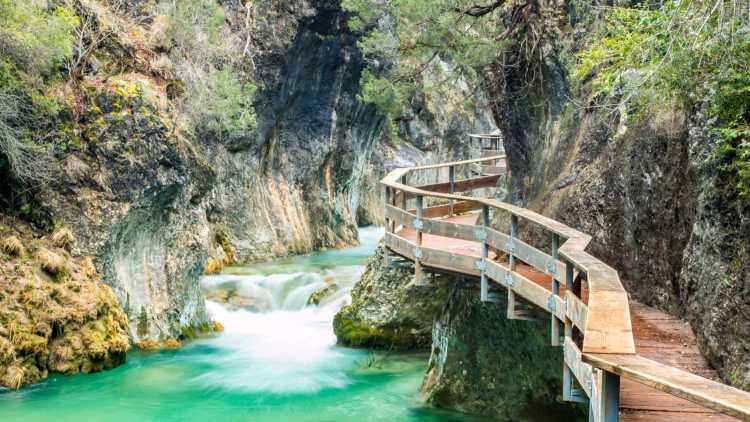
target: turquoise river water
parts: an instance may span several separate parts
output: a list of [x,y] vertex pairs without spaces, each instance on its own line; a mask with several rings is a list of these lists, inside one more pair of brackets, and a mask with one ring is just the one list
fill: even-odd
[[[342,250],[333,250],[245,267],[231,268],[222,275],[204,277],[202,283],[207,293],[232,290],[244,302],[225,304],[207,301],[211,316],[225,325],[225,331],[217,336],[192,342],[178,350],[153,353],[130,352],[127,363],[113,370],[90,375],[52,376],[45,382],[16,391],[0,392],[0,421],[77,421],[246,421],[250,422],[307,421],[476,421],[483,420],[463,415],[426,409],[420,405],[417,395],[429,356],[421,354],[374,354],[368,351],[337,347],[331,324],[335,311],[349,301],[349,290],[364,270],[364,263],[374,250],[383,231],[369,228],[360,232],[361,246]],[[338,292],[317,306],[306,306],[309,295],[331,280],[339,286]]]

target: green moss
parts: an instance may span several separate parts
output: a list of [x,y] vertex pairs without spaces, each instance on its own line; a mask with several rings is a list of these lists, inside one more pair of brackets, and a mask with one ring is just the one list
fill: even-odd
[[396,329],[392,329],[385,327],[377,327],[369,325],[359,318],[355,317],[351,312],[351,305],[341,310],[334,318],[333,325],[334,331],[340,343],[354,347],[360,347],[375,348],[393,350],[413,350],[422,346],[422,340],[411,334],[411,327],[405,326],[400,326]]

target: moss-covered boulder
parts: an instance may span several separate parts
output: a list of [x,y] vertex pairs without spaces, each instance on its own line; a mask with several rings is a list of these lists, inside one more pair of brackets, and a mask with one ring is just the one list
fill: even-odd
[[423,286],[414,285],[413,267],[388,267],[384,265],[384,249],[381,245],[369,261],[365,272],[352,291],[352,303],[338,312],[333,321],[334,331],[340,344],[358,347],[366,347],[399,350],[427,350],[430,346],[433,320],[437,317],[448,296],[451,280],[439,277]]
[[29,226],[16,221],[10,226],[0,223],[0,238],[16,238],[29,253],[19,255],[5,248],[0,254],[0,387],[15,388],[45,379],[49,372],[67,373],[88,373],[112,368],[124,362],[129,345],[127,317],[120,307],[110,288],[101,282],[89,258],[72,256],[68,250],[70,243],[39,235]]

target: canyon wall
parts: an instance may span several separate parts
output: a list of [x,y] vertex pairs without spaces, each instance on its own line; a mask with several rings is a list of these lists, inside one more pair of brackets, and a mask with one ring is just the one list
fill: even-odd
[[[594,95],[590,76],[574,88],[570,77],[582,37],[600,17],[591,16],[592,11],[572,1],[559,23],[560,35],[543,40],[540,47],[545,53],[542,58],[529,59],[523,52],[524,33],[519,33],[502,59],[494,66],[491,87],[496,119],[502,132],[512,174],[512,200],[593,236],[590,252],[617,268],[631,297],[683,317],[692,324],[702,350],[728,383],[750,389],[750,336],[750,317],[744,309],[748,299],[748,265],[742,257],[747,253],[750,202],[733,188],[735,182],[720,170],[715,158],[718,146],[702,104],[711,100],[704,97],[694,109],[687,109],[651,90],[631,88],[646,76],[634,70],[624,70],[607,93]],[[532,69],[542,76],[533,85],[524,79]],[[655,104],[639,110],[633,104]],[[519,66],[502,66],[503,62]]]
[[[410,115],[401,121],[397,137],[383,132],[383,120],[373,107],[358,99],[360,73],[366,64],[356,45],[359,35],[350,31],[338,1],[319,0],[292,2],[268,0],[250,3],[228,0],[219,2],[223,19],[223,36],[241,43],[235,68],[242,80],[252,81],[258,90],[241,100],[254,108],[256,125],[228,135],[204,126],[185,132],[180,100],[197,93],[184,93],[185,84],[175,76],[177,63],[170,64],[175,46],[163,41],[162,15],[165,2],[123,2],[123,8],[104,2],[89,10],[73,10],[86,18],[93,15],[97,24],[117,28],[95,48],[79,80],[54,82],[45,93],[67,105],[59,112],[38,112],[43,116],[32,125],[25,121],[13,122],[51,150],[50,165],[54,177],[27,190],[12,179],[7,160],[0,159],[0,170],[9,183],[0,190],[9,213],[35,225],[40,236],[56,227],[67,227],[78,240],[72,252],[74,256],[91,256],[103,282],[110,286],[127,314],[133,341],[187,337],[211,328],[198,283],[207,263],[213,272],[224,265],[355,244],[358,225],[382,222],[380,178],[395,166],[429,162],[467,153],[457,146],[465,131],[493,127],[490,109],[478,110],[470,119],[447,107],[415,103]],[[24,95],[36,95],[36,87],[20,85]]]

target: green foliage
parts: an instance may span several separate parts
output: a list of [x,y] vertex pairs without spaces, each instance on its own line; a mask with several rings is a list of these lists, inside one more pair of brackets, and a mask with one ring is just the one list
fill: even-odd
[[30,1],[0,0],[0,52],[11,57],[16,64],[23,67],[30,73],[35,74],[48,72],[52,66],[59,63],[72,54],[73,32],[78,23],[78,18],[63,8],[55,8],[51,10],[46,10],[41,7],[38,2]]
[[474,0],[342,0],[343,9],[354,13],[348,24],[351,30],[365,33],[358,45],[370,62],[370,70],[364,72],[361,79],[363,101],[376,105],[381,113],[392,120],[402,118],[405,107],[416,94],[426,93],[443,98],[450,95],[448,91],[458,85],[474,86],[481,82],[480,70],[492,62],[502,48],[502,43],[497,42],[505,28],[501,23],[503,8],[499,7],[479,16],[471,16],[467,12],[477,5]]
[[741,197],[748,197],[750,194],[750,127],[746,126],[742,127],[727,127],[719,128],[714,131],[718,136],[718,149],[717,157],[720,161],[719,170],[733,176],[736,180],[736,187]]
[[256,119],[253,107],[249,101],[252,97],[256,89],[253,84],[243,84],[232,70],[228,68],[221,69],[209,68],[206,72],[194,81],[184,104],[184,111],[191,119],[194,125],[204,130],[233,133],[254,128],[256,124]]
[[189,0],[183,1],[167,2],[166,11],[170,23],[167,34],[177,48],[177,53],[188,55],[196,54],[211,55],[211,49],[215,49],[222,44],[222,30],[225,21],[225,17],[222,7],[214,0]]
[[667,100],[675,101],[686,109],[693,110],[699,105],[705,108],[712,125],[710,132],[717,140],[716,153],[713,157],[719,170],[736,181],[737,192],[741,197],[750,194],[750,67],[750,42],[747,9],[738,10],[731,0],[700,1],[696,0],[671,0],[654,9],[614,7],[607,9],[604,26],[597,39],[578,54],[578,61],[572,73],[573,80],[582,88],[590,81],[592,99],[610,94],[623,73],[628,70],[635,70],[638,77],[626,84],[622,102],[630,100],[632,91],[652,92],[645,106],[655,108]]
[[254,109],[251,100],[257,88],[251,81],[244,81],[234,67],[232,61],[233,53],[224,11],[216,0],[165,1],[163,12],[168,19],[169,25],[166,32],[171,48],[171,57],[176,75],[186,84],[186,95],[181,100],[182,109],[189,131],[202,132],[208,131],[220,136],[243,132],[254,129],[256,122]]

